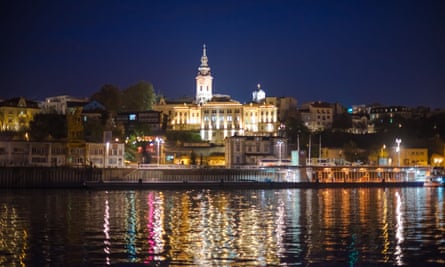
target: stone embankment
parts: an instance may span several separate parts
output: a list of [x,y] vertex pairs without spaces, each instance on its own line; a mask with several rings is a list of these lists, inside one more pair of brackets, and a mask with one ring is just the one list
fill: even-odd
[[149,168],[145,169],[137,168],[124,168],[120,169],[114,168],[105,169],[95,168],[44,167],[2,167],[0,171],[0,188],[80,188],[103,189],[164,189],[213,188],[253,189],[262,188],[297,188],[340,187],[357,187],[422,186],[423,183],[410,178],[400,170],[395,174],[389,171],[376,173],[369,171],[368,173],[356,172],[352,169],[339,171],[331,170],[327,171],[323,168],[262,168],[238,169],[216,168]]

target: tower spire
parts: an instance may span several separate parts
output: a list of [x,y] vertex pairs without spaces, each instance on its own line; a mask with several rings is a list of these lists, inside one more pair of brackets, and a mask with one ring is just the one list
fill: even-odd
[[200,75],[209,75],[210,73],[210,67],[208,65],[208,58],[206,54],[206,46],[207,45],[203,44],[203,53],[201,59],[201,64],[198,69]]
[[208,58],[206,52],[206,46],[207,45],[203,44],[203,47],[200,66],[198,68],[198,73],[195,79],[196,79],[196,100],[195,98],[196,103],[206,103],[206,102],[211,100],[213,95],[212,94],[212,82],[213,78],[211,75],[210,68],[208,65]]

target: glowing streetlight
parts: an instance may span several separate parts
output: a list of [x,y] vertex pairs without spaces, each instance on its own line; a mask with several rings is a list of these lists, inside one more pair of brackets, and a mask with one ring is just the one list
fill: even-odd
[[403,141],[399,138],[396,138],[395,143],[396,141],[396,145],[397,143],[396,151],[398,155],[398,165],[400,168],[400,143]]
[[107,164],[106,164],[108,160],[109,147],[110,143],[108,142],[107,141],[105,145],[104,158],[104,163],[103,165],[105,169],[107,166]]
[[383,163],[386,161],[384,160],[385,156],[384,158],[384,152],[386,148],[386,146],[384,143],[382,147],[380,150],[380,165],[387,165]]
[[156,137],[155,142],[156,140],[157,146],[157,164],[159,167],[160,161],[160,143],[164,142],[163,141],[162,138]]
[[279,163],[278,161],[279,165],[281,165],[282,157],[282,146],[283,142],[282,140],[278,140],[277,142],[278,148]]

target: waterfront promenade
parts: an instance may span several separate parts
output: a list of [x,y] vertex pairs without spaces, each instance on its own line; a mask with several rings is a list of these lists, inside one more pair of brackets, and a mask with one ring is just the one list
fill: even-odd
[[337,166],[333,167],[315,166],[294,167],[286,166],[259,168],[193,168],[181,166],[159,166],[148,166],[136,168],[113,168],[103,169],[99,168],[39,167],[16,167],[0,168],[0,188],[95,188],[99,189],[140,188],[235,188],[245,189],[266,188],[297,188],[320,187],[353,187],[362,186],[366,187],[397,186],[422,186],[428,172],[423,168],[365,167]]

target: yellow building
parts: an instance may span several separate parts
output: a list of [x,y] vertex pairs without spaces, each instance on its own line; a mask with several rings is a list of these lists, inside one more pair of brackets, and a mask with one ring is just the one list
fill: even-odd
[[301,116],[304,123],[306,127],[313,132],[320,131],[331,128],[333,121],[334,110],[331,104],[323,102],[312,102],[310,103],[304,104],[300,110]]
[[389,151],[390,165],[397,166],[428,166],[428,148],[409,148],[401,147],[399,152],[395,149],[390,149]]
[[195,99],[188,99],[172,101],[168,101],[163,98],[153,106],[153,110],[162,112],[162,121],[167,123],[166,128],[170,130],[194,130],[200,132],[201,139],[216,144],[224,144],[224,139],[231,136],[244,134],[265,136],[276,135],[279,124],[277,118],[278,114],[277,107],[274,105],[265,103],[265,94],[258,85],[258,90],[254,90],[252,103],[244,104],[232,99],[227,95],[213,94],[213,78],[211,74],[205,47],[204,45],[201,61],[196,78],[196,94]]
[[34,117],[40,110],[37,102],[27,100],[22,97],[17,97],[0,102],[0,131],[12,131],[16,132],[23,131],[28,129],[30,124]]

